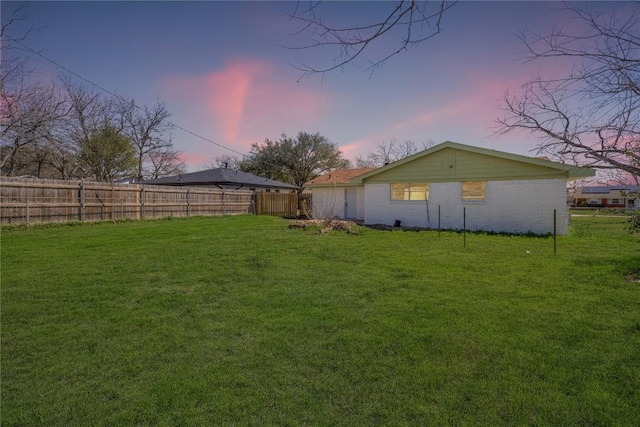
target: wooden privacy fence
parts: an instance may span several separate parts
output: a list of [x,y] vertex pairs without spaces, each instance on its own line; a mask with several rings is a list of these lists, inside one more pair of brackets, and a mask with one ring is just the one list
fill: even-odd
[[297,193],[284,193],[262,192],[256,192],[256,213],[259,215],[268,215],[279,216],[287,218],[298,218],[298,197]]
[[199,215],[226,215],[255,213],[253,192],[246,190],[225,190],[213,188],[156,186],[136,184],[119,184],[79,181],[29,179],[2,177],[0,181],[0,224],[78,221],[91,221],[125,219],[156,218],[174,216],[179,217]]

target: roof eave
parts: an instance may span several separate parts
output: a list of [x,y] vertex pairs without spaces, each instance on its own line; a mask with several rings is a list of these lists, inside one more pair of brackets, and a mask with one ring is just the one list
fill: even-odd
[[571,180],[575,180],[583,178],[592,177],[596,175],[596,173],[595,169],[589,168],[573,168],[569,170],[568,178]]
[[305,188],[325,188],[330,187],[328,188],[339,187],[351,187],[355,186],[362,185],[362,183],[354,183],[350,181],[351,182],[341,183],[321,183],[311,184],[305,185]]
[[299,187],[291,185],[285,185],[253,183],[247,183],[227,181],[209,181],[197,182],[181,181],[150,183],[152,182],[144,182],[144,181],[139,184],[154,185],[161,185],[184,186],[217,186],[221,185],[230,186],[256,187],[263,188],[270,188],[281,189],[298,190]]

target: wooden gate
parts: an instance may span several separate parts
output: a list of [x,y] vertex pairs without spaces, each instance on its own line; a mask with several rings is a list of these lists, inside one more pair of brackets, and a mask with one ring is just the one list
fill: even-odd
[[280,216],[286,218],[294,218],[298,217],[298,197],[297,193],[284,193],[262,192],[256,192],[256,213],[259,215],[265,215]]

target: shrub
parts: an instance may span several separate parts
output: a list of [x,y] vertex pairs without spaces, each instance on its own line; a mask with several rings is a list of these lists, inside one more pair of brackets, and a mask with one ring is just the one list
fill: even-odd
[[632,234],[636,232],[640,232],[640,213],[634,213],[629,217],[628,221],[629,223],[629,229]]

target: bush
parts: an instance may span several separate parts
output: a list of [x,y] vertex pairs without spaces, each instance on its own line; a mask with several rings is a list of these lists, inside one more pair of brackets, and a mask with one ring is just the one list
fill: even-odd
[[629,224],[629,229],[632,234],[638,232],[640,233],[640,213],[633,213],[629,218],[628,220]]

